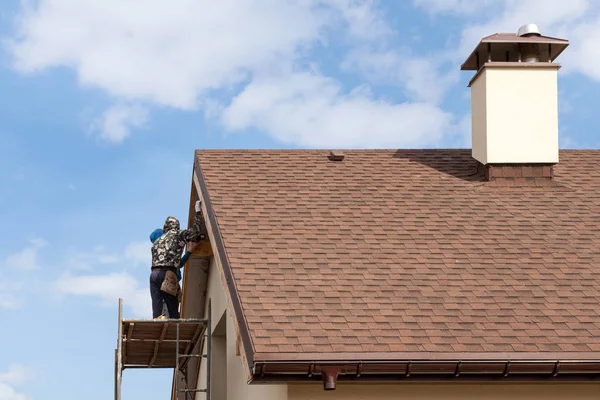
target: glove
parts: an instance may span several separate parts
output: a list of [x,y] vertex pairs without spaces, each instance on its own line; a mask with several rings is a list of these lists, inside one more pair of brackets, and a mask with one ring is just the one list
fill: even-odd
[[199,201],[196,201],[195,205],[195,209],[196,213],[200,212],[201,210],[201,200],[197,200]]

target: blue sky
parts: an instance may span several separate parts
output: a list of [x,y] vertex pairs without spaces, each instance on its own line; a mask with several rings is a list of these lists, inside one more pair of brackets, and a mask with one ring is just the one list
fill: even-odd
[[[348,0],[257,1],[227,0],[210,1],[176,0],[168,4],[158,0],[41,0],[24,2],[5,0],[0,6],[0,217],[3,222],[0,251],[0,314],[5,328],[0,331],[0,400],[86,398],[90,400],[111,398],[113,391],[113,350],[116,343],[117,299],[124,296],[126,317],[149,317],[151,313],[148,288],[149,234],[171,214],[186,222],[194,148],[331,148],[470,147],[469,91],[466,85],[472,74],[458,69],[481,37],[498,32],[514,32],[524,23],[537,22],[543,34],[569,39],[572,43],[559,60],[560,143],[562,148],[599,148],[600,137],[596,122],[600,84],[600,5],[590,0],[480,0],[435,0],[391,1]],[[171,371],[125,371],[123,398],[165,399],[170,393]]]

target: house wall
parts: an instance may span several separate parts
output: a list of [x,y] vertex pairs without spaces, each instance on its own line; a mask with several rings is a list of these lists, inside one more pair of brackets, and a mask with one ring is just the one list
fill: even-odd
[[184,296],[185,318],[204,318],[205,309],[200,306],[205,303],[206,289],[206,282],[209,265],[209,257],[190,257],[184,271],[184,283],[185,291]]
[[472,119],[472,156],[484,164],[491,163],[558,163],[558,88],[557,83],[558,65],[552,64],[541,66],[526,66],[524,62],[521,67],[511,66],[486,66],[473,81],[471,85]]
[[369,400],[373,399],[382,400],[450,400],[454,399],[503,400],[511,399],[518,400],[590,400],[600,398],[600,384],[594,384],[472,384],[454,384],[450,385],[438,384],[420,384],[412,383],[392,385],[358,384],[348,384],[338,383],[336,391],[324,391],[321,384],[288,385],[288,400]]
[[[220,279],[216,267],[215,258],[211,256],[208,271],[208,279],[206,295],[206,300],[210,299],[211,307],[211,324],[210,331],[212,335],[219,322],[225,313],[227,305],[225,294],[221,286]],[[206,389],[206,361],[202,360],[198,373],[196,389]],[[217,389],[217,393],[212,395],[213,400],[219,400],[218,394],[219,390],[222,386],[227,384],[225,377],[219,374],[215,374],[213,367],[212,376],[213,386]],[[213,358],[224,354],[223,347],[219,346],[225,342],[226,338],[218,337],[217,341],[213,341],[213,352],[212,354]],[[196,393],[195,400],[206,400],[205,393]],[[208,317],[208,300],[205,304],[204,316]],[[219,372],[219,360],[212,366]],[[206,341],[202,349],[202,354],[206,354]],[[214,347],[218,347],[215,352]]]
[[[247,385],[247,374],[241,356],[237,355],[237,335],[233,318],[231,314],[217,265],[213,256],[210,263],[208,279],[207,298],[211,300],[212,312],[212,325],[211,332],[213,333],[212,352],[213,359],[211,377],[213,391],[211,395],[212,400],[287,400],[287,385]],[[206,362],[202,362],[199,372],[197,388],[206,388]],[[206,400],[205,393],[196,393],[196,400]],[[226,374],[215,373],[224,367]],[[222,331],[220,321],[225,323]],[[208,306],[204,315],[208,315]],[[202,353],[207,353],[205,347]]]
[[248,385],[246,374],[241,356],[236,356],[236,335],[233,320],[228,312],[227,352],[228,358],[228,396],[227,400],[288,400],[287,389],[287,385]]
[[[185,318],[204,318],[205,309],[201,306],[205,303],[206,287],[206,281],[209,265],[209,257],[196,257],[192,256],[189,260],[184,271],[184,287],[185,287],[183,304],[185,309],[183,316]],[[200,361],[198,358],[192,358],[188,360],[187,367],[188,371],[194,371],[189,374],[196,374],[198,370],[198,366]],[[183,389],[187,385],[194,385],[195,381],[193,379],[186,383],[183,379],[182,375],[178,374],[179,380],[178,387]],[[181,392],[178,398],[182,400],[186,398]],[[199,350],[195,349],[192,351],[196,352]]]

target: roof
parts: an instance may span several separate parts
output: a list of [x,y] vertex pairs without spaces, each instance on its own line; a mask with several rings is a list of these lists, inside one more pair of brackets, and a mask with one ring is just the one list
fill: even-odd
[[196,152],[199,177],[208,194],[212,216],[216,220],[251,342],[254,354],[281,354],[302,358],[301,354],[388,354],[417,352],[440,353],[513,353],[600,352],[600,150],[560,150],[560,162],[554,168],[554,186],[509,188],[496,186],[480,178],[470,150],[346,150],[343,162],[330,161],[326,150],[202,150]]
[[519,44],[536,44],[540,45],[540,57],[544,62],[553,61],[570,45],[568,40],[545,36],[519,36],[513,33],[497,33],[483,38],[478,44],[466,60],[461,66],[461,70],[478,70],[483,63],[482,61],[488,58],[490,51],[492,61],[509,61],[514,63],[518,60]]
[[507,42],[512,43],[516,42],[523,43],[560,44],[569,44],[568,40],[562,39],[546,36],[541,35],[523,36],[519,36],[514,33],[497,33],[490,35],[483,38],[480,43],[494,43]]

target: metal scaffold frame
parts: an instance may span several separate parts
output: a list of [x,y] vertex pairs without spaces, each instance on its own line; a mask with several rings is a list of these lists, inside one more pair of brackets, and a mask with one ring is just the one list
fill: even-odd
[[[206,400],[211,400],[210,388],[211,384],[211,304],[209,298],[207,319],[165,319],[161,320],[123,319],[123,301],[119,298],[118,320],[119,318],[117,347],[115,351],[115,400],[121,400],[121,387],[123,370],[127,368],[174,368],[174,393],[177,400],[180,393],[184,393],[184,399],[188,400],[188,394],[202,392],[206,394]],[[206,387],[202,389],[190,389],[186,387],[180,390],[180,381],[186,382],[185,369],[190,358],[199,358],[200,362],[206,360]],[[206,343],[206,353],[201,352]],[[182,345],[186,346],[181,354]],[[199,354],[194,354],[197,347]]]

